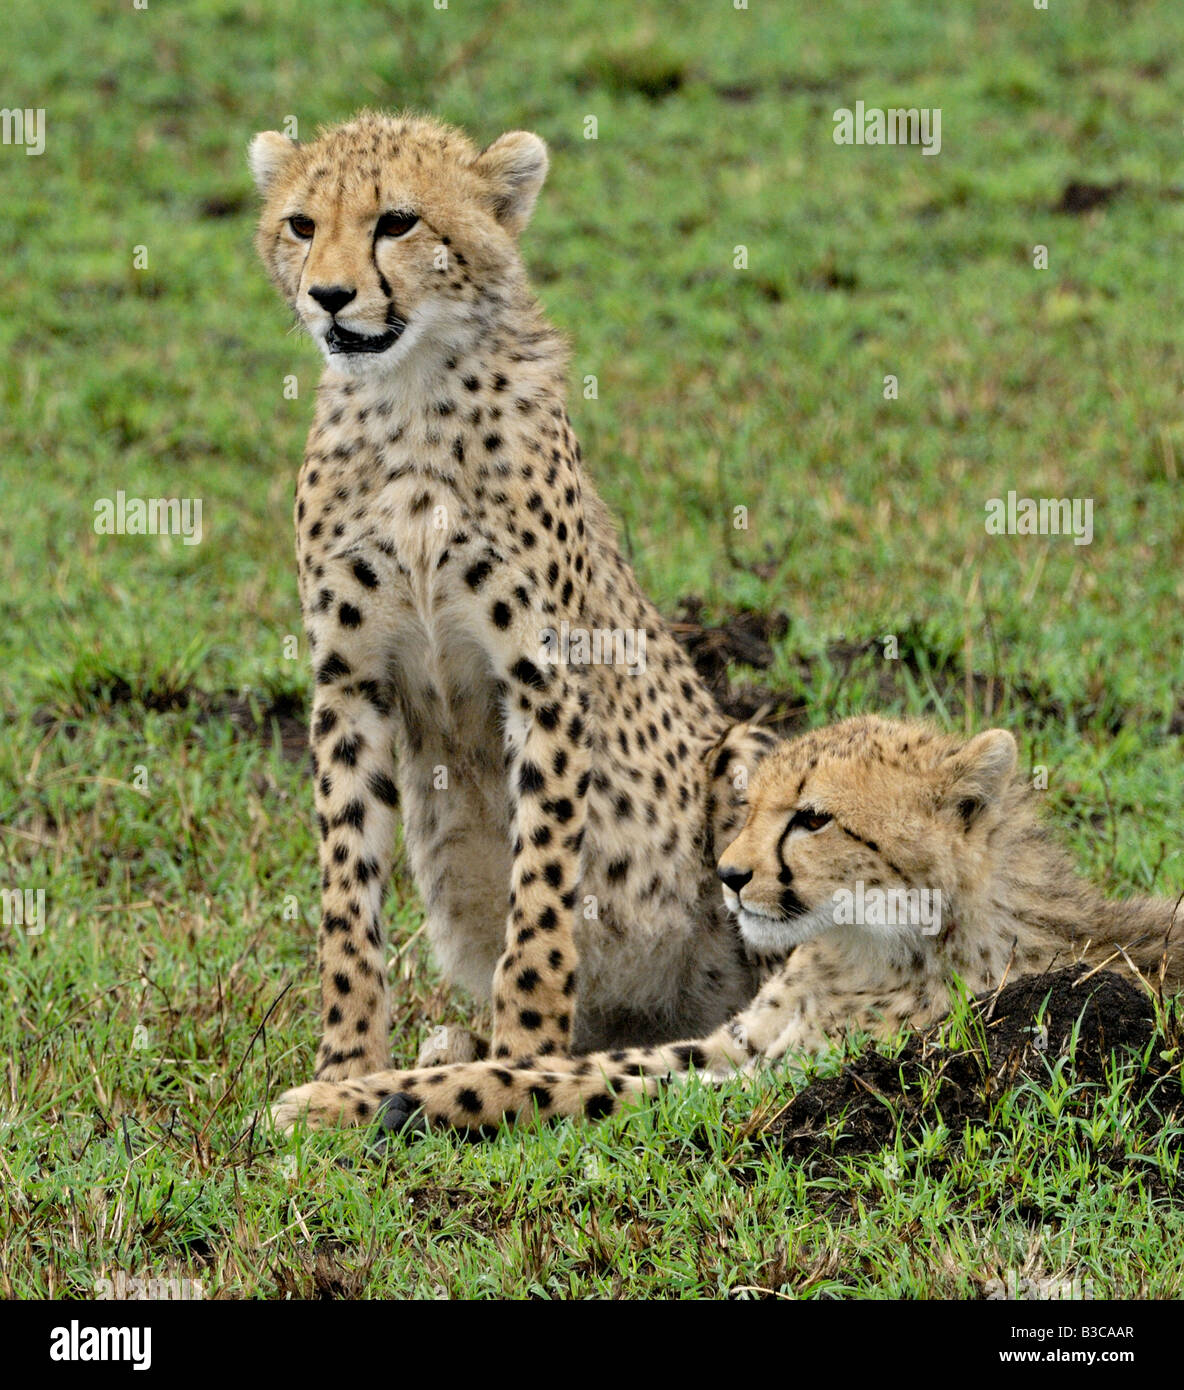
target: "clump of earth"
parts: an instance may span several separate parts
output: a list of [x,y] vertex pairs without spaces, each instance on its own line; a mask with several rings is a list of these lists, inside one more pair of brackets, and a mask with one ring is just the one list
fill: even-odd
[[[1139,1122],[1159,1129],[1181,1124],[1184,1107],[1179,1061],[1172,1057],[1168,1041],[1157,1035],[1153,1004],[1146,989],[1128,977],[1079,965],[1023,978],[975,1001],[981,1015],[982,1046],[951,1048],[943,1045],[940,1023],[911,1037],[898,1055],[891,1057],[870,1050],[842,1067],[840,1074],[816,1080],[804,1087],[764,1130],[764,1138],[793,1159],[838,1158],[876,1151],[895,1142],[897,1127],[916,1136],[939,1119],[957,1135],[967,1123],[987,1123],[1001,1093],[1030,1079],[1047,1082],[1050,1066],[1067,1055],[1069,1084],[1088,1083],[1073,1102],[1087,1111],[1117,1059],[1131,1064],[1126,1096],[1138,1109]],[[1148,1062],[1131,1062],[1133,1052]]]

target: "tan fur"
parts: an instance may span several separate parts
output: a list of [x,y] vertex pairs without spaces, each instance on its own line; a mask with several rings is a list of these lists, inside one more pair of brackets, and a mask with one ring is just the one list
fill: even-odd
[[[705,1038],[674,1045],[625,1050],[557,1063],[501,1069],[483,1064],[375,1076],[341,1088],[303,1088],[288,1097],[277,1118],[289,1124],[305,1111],[313,1121],[357,1121],[394,1096],[407,1114],[417,1106],[430,1121],[465,1127],[497,1124],[506,1114],[609,1114],[622,1094],[652,1090],[659,1079],[695,1069],[723,1075],[755,1063],[825,1048],[852,1031],[888,1038],[904,1026],[923,1026],[947,1013],[956,976],[973,993],[1077,960],[1124,969],[1126,959],[1173,991],[1184,987],[1183,915],[1168,898],[1109,901],[1074,873],[1067,858],[1039,821],[1034,795],[1016,770],[1016,742],[1005,730],[990,730],[967,742],[915,725],[870,716],[852,719],[783,744],[761,763],[751,783],[748,819],[719,862],[726,896],[747,940],[757,949],[792,951],[787,962],[738,1016]],[[861,885],[868,890],[941,891],[941,924],[916,920],[890,925],[836,923],[836,906]]]
[[[548,167],[540,138],[512,131],[481,152],[461,133],[427,118],[366,113],[301,147],[274,131],[255,137],[249,159],[264,200],[256,245],[273,279],[327,359],[295,502],[301,610],[316,674],[312,737],[322,881],[322,1036],[316,1076],[341,1081],[389,1064],[384,908],[399,804],[412,872],[426,906],[428,938],[445,973],[494,1008],[493,1056],[554,1055],[621,1041],[653,1041],[716,1025],[750,997],[761,971],[720,904],[709,853],[713,820],[742,812],[729,790],[711,791],[715,752],[725,735],[755,758],[772,737],[728,725],[636,582],[588,478],[565,410],[567,352],[533,300],[517,245]],[[645,666],[543,658],[545,635],[566,627],[587,632],[644,632]]]

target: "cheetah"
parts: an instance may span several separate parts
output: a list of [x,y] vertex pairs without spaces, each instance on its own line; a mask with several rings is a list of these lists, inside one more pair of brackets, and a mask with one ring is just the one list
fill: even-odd
[[993,728],[965,742],[918,724],[863,715],[783,743],[760,763],[751,778],[747,819],[717,864],[727,904],[753,949],[788,953],[788,960],[735,1018],[698,1040],[506,1067],[486,1062],[380,1075],[337,1086],[312,1086],[291,1094],[277,1118],[288,1126],[305,1112],[312,1121],[349,1123],[376,1113],[388,1129],[437,1123],[472,1130],[491,1128],[512,1115],[604,1115],[690,1069],[720,1077],[795,1054],[819,1052],[853,1031],[882,1039],[935,1022],[948,1012],[957,979],[974,994],[1075,959],[1094,964],[1127,960],[1174,990],[1184,987],[1180,899],[1111,901],[1079,877],[1038,817],[1034,793],[1017,771],[1017,744],[1009,731]]
[[315,682],[310,737],[319,840],[321,1037],[314,1074],[320,1083],[347,1081],[388,1067],[390,1023],[382,904],[392,869],[397,813],[435,958],[448,979],[492,1006],[492,1057],[543,1058],[711,1030],[750,998],[769,962],[746,945],[718,897],[713,850],[735,831],[744,793],[727,778],[733,760],[750,765],[776,741],[757,726],[729,724],[637,583],[588,476],[565,407],[568,348],[539,310],[518,248],[549,166],[541,138],[514,130],[479,151],[464,134],[429,117],[365,112],[303,144],[272,130],[252,139],[248,160],[263,203],[255,242],[268,273],[325,360],[295,499],[298,587]]

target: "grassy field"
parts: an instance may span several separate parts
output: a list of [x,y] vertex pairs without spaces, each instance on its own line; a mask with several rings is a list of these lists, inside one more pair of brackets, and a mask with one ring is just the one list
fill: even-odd
[[[307,1079],[315,1041],[316,834],[298,737],[308,692],[292,558],[291,496],[319,367],[254,262],[246,140],[296,115],[302,135],[365,104],[429,108],[486,140],[517,126],[545,136],[554,161],[524,252],[547,311],[573,340],[572,413],[592,475],[619,519],[641,581],[667,614],[693,594],[716,621],[746,607],[790,618],[769,669],[747,674],[821,722],[864,709],[930,714],[948,728],[1006,723],[1048,777],[1047,808],[1083,867],[1113,892],[1183,889],[1181,736],[1184,731],[1184,408],[1182,404],[1184,9],[1137,0],[1032,7],[839,0],[817,7],[570,0],[546,15],[529,3],[211,0],[102,8],[10,0],[0,19],[3,106],[45,109],[45,153],[0,145],[0,459],[0,882],[47,895],[44,931],[0,930],[0,1295],[85,1296],[112,1271],[199,1280],[205,1296],[978,1296],[1021,1275],[1111,1297],[1180,1297],[1184,1284],[1179,1135],[1129,1125],[1119,1077],[1091,1123],[1075,1121],[1055,1078],[1008,1103],[988,1128],[901,1137],[894,1149],[822,1170],[778,1156],[760,1129],[794,1092],[795,1076],[671,1093],[630,1119],[512,1134],[472,1147],[434,1135],[377,1163],[360,1134],[313,1135],[276,1150],[250,1117],[279,1088]],[[440,985],[419,939],[419,904],[403,872],[390,893],[397,1061],[411,1060],[429,1023],[469,1019],[472,1007]],[[942,152],[834,144],[832,112],[856,104],[942,108]],[[202,498],[203,542],[95,533],[95,503],[117,495]],[[1092,499],[1094,540],[987,534],[985,506],[1006,494]]]

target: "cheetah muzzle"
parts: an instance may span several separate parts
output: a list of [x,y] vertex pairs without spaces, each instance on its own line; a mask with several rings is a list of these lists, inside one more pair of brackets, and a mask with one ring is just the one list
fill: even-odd
[[345,327],[334,320],[325,336],[325,343],[332,355],[371,354],[381,354],[394,345],[402,335],[407,325],[405,320],[392,313],[387,314],[388,331],[375,335],[356,332]]
[[334,323],[326,334],[325,341],[330,353],[337,355],[358,353],[377,354],[384,352],[396,342],[402,331],[389,331],[380,335],[370,335],[355,333]]

